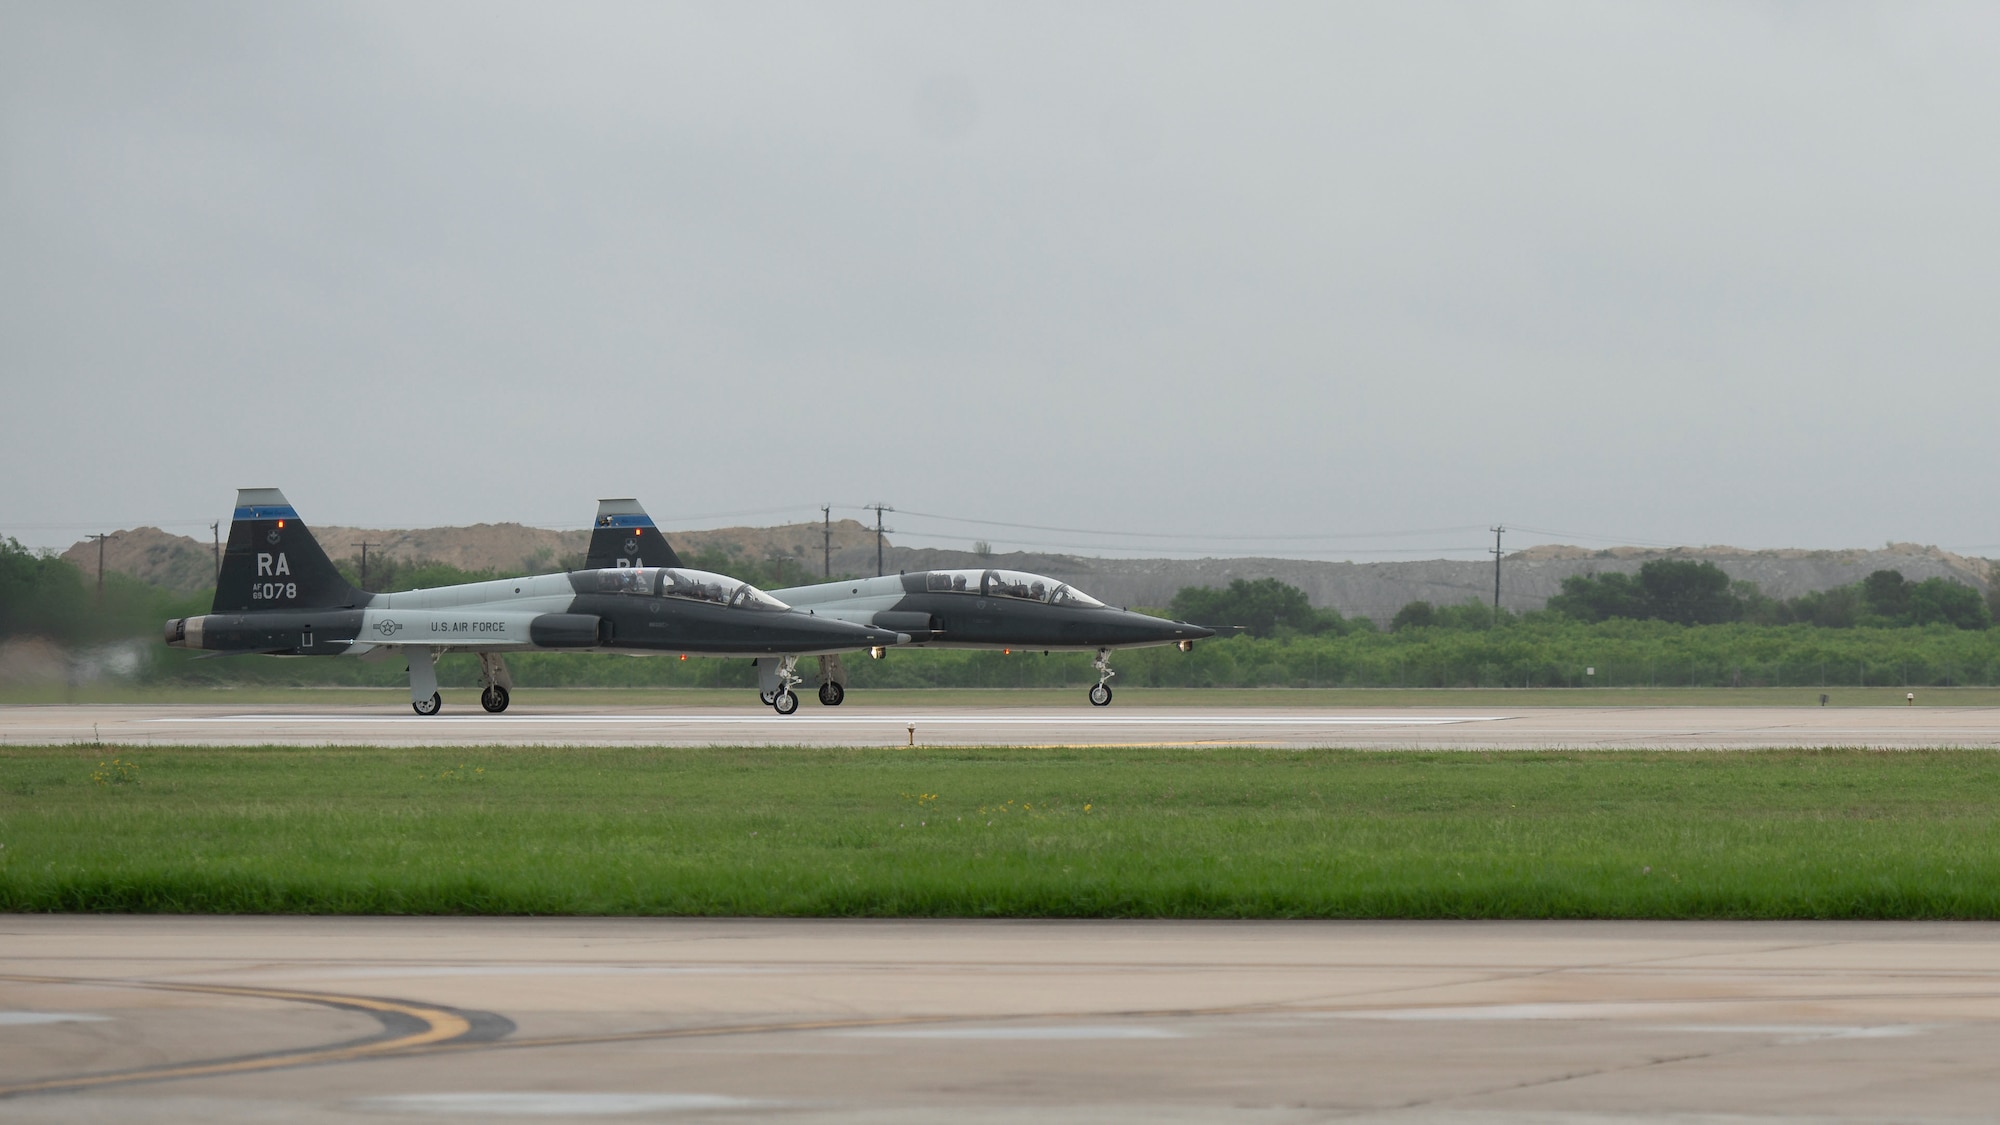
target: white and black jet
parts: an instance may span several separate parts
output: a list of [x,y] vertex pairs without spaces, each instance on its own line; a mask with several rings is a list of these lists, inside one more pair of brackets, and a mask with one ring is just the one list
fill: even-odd
[[[435,715],[442,707],[434,670],[438,656],[456,651],[479,656],[483,707],[492,713],[507,709],[512,683],[503,659],[509,653],[547,650],[783,659],[893,646],[906,638],[892,630],[796,610],[752,586],[726,576],[666,565],[628,565],[394,593],[372,593],[355,589],[342,577],[278,489],[243,489],[239,493],[211,614],[166,622],[167,644],[213,652],[408,658],[412,706],[419,715]],[[793,697],[774,701],[781,714],[797,709]]]
[[[995,568],[918,572],[788,588],[772,594],[802,611],[905,634],[911,647],[1093,652],[1099,679],[1087,692],[1092,704],[1106,706],[1112,700],[1110,653],[1116,649],[1175,645],[1188,652],[1196,640],[1215,636],[1211,629],[1109,606],[1058,579]],[[615,567],[635,559],[678,560],[636,499],[602,500],[585,566]],[[760,695],[768,703],[800,681],[785,658],[759,659]],[[837,653],[820,654],[819,698],[824,705],[838,706],[844,698],[847,678]]]

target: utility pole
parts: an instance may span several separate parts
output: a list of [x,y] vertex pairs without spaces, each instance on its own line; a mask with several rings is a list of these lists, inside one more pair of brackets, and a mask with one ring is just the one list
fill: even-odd
[[881,576],[884,572],[884,537],[886,529],[883,524],[883,513],[894,508],[878,502],[867,507],[877,513],[878,562],[877,576]]
[[830,505],[822,505],[823,521],[823,576],[830,580]]
[[219,586],[220,567],[219,521],[213,521],[211,525],[216,580]]
[[360,586],[364,591],[368,588],[367,571],[367,549],[372,546],[379,547],[382,543],[371,543],[364,541],[356,543],[350,543],[351,546],[359,547],[361,551],[360,560]]
[[86,538],[96,540],[98,545],[98,558],[96,592],[97,601],[101,605],[102,601],[105,560],[105,542],[113,533],[100,533],[86,536]]
[[1496,536],[1495,545],[1491,552],[1495,561],[1493,612],[1495,627],[1500,623],[1501,568],[1501,537],[1505,530],[1503,525],[1490,528]]

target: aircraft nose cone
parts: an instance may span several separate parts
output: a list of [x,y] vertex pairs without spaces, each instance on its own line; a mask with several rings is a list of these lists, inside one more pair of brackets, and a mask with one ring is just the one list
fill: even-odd
[[1136,643],[1168,643],[1186,640],[1190,641],[1214,636],[1213,630],[1183,622],[1169,621],[1126,610],[1121,623],[1126,631],[1133,633]]

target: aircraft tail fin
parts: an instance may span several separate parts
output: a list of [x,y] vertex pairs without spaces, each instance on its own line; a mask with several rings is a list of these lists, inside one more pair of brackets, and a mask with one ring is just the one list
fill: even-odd
[[600,499],[584,569],[603,569],[640,566],[681,567],[683,563],[636,499]]
[[354,588],[342,576],[278,488],[240,489],[223,558],[212,612],[234,612],[263,609],[315,609],[365,605],[369,595]]

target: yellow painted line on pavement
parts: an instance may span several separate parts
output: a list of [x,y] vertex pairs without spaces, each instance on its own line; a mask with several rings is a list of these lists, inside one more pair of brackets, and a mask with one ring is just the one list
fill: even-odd
[[424,1024],[423,1029],[405,1036],[344,1046],[312,1047],[255,1057],[192,1062],[135,1070],[49,1079],[0,1086],[0,1097],[24,1094],[60,1092],[127,1083],[234,1074],[320,1063],[349,1061],[396,1054],[439,1045],[461,1037],[471,1030],[471,1023],[460,1013],[416,1003],[328,993],[237,986],[10,975],[0,975],[0,981],[174,991],[315,1004],[330,1007],[402,1015]]

